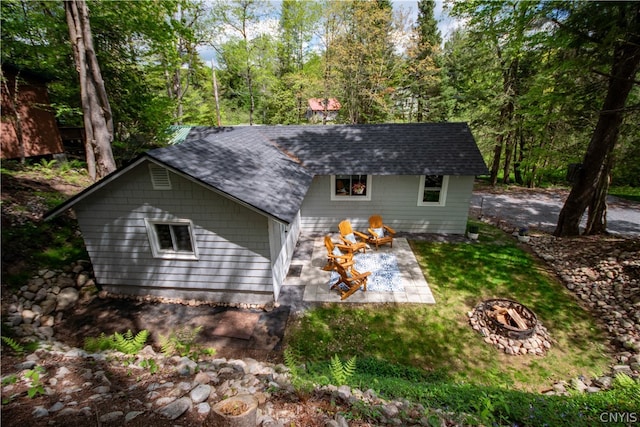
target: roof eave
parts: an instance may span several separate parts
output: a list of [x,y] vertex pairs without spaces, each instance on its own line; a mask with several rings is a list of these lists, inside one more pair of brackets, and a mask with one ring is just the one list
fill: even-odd
[[65,211],[72,208],[76,204],[139,165],[145,161],[150,161],[171,170],[172,172],[198,184],[203,186],[212,191],[236,202],[260,214],[270,218],[282,224],[289,225],[294,219],[281,218],[243,201],[202,181],[174,168],[159,160],[152,157],[145,153],[140,156],[126,166],[113,172],[84,190],[70,198],[57,207],[45,213],[42,220],[46,221],[51,220]]
[[129,164],[113,172],[97,182],[68,199],[60,205],[50,210],[43,215],[43,220],[47,221],[52,219],[59,215],[63,212],[73,207],[77,203],[118,178],[144,161],[146,156],[145,153],[135,159]]

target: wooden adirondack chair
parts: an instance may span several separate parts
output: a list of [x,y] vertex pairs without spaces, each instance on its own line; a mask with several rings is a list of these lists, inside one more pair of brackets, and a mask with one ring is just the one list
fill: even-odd
[[[346,245],[350,246],[354,252],[362,250],[366,253],[366,243],[368,236],[363,233],[353,230],[351,224],[349,220],[344,220],[340,222],[338,227],[340,232],[340,237],[344,243]],[[358,241],[358,238],[362,240]]]
[[336,264],[353,263],[353,252],[351,247],[346,245],[340,244],[335,244],[329,235],[326,235],[324,241],[324,243],[327,250],[327,264],[323,268],[323,270],[330,271],[334,270]]
[[340,276],[337,282],[331,286],[331,289],[337,289],[341,296],[341,300],[344,300],[357,291],[362,287],[365,292],[366,289],[368,277],[372,272],[367,272],[361,273],[354,269],[353,264],[347,265],[339,264],[335,264],[336,270]]
[[367,242],[376,246],[376,250],[381,245],[389,243],[392,248],[393,244],[393,238],[396,232],[390,227],[383,224],[382,216],[378,215],[372,215],[369,219],[369,226],[368,231],[370,235],[367,239]]

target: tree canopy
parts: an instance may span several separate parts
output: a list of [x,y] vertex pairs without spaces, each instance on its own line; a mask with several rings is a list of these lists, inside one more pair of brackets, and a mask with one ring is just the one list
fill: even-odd
[[[576,234],[575,222],[587,208],[591,216],[589,232],[604,230],[602,197],[610,179],[616,184],[640,186],[639,102],[637,52],[639,3],[625,2],[452,0],[446,3],[448,14],[460,25],[445,37],[439,32],[433,0],[419,0],[412,11],[386,1],[285,0],[278,3],[255,0],[207,1],[202,0],[122,1],[86,0],[95,49],[113,119],[113,149],[120,162],[147,148],[164,143],[169,124],[210,125],[217,124],[211,65],[216,69],[221,124],[304,124],[308,98],[337,98],[342,105],[336,123],[465,121],[470,124],[491,171],[490,182],[516,183],[531,187],[547,183],[567,183],[567,170],[582,171],[570,177],[575,188],[582,188],[580,202],[572,202],[571,223],[559,228],[558,234]],[[61,126],[79,126],[83,123],[79,79],[74,64],[63,2],[7,0],[1,2],[2,63],[50,76],[50,96]]]

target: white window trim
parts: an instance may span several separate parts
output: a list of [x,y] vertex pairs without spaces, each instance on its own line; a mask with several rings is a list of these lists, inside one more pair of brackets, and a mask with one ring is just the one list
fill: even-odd
[[[330,188],[332,201],[347,201],[351,202],[356,201],[370,201],[372,192],[372,174],[367,174],[367,181],[366,186],[367,194],[363,196],[340,196],[336,195],[335,180],[336,182],[336,175],[330,175],[330,179],[331,183]],[[352,173],[348,175],[353,175]]]
[[446,205],[447,193],[448,188],[449,176],[444,174],[442,184],[440,188],[440,196],[438,202],[425,202],[423,201],[425,186],[425,181],[426,175],[421,175],[418,195],[418,206],[440,206],[442,207]]
[[[199,260],[198,250],[194,234],[194,228],[191,220],[183,219],[174,220],[152,219],[145,219],[145,224],[152,252],[154,258],[186,260]],[[163,249],[161,249],[155,227],[156,224],[169,225],[188,226],[193,251],[178,251]]]

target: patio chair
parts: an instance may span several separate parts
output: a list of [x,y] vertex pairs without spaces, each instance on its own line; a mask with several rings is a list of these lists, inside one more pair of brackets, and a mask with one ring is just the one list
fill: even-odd
[[376,250],[381,245],[389,243],[393,248],[393,238],[395,234],[395,230],[390,227],[383,224],[382,216],[378,215],[372,215],[369,219],[369,226],[368,231],[370,235],[367,239],[367,242],[376,246]]
[[347,265],[339,264],[339,263],[334,266],[336,266],[336,270],[340,277],[336,283],[331,286],[331,290],[337,289],[341,296],[341,300],[344,300],[361,288],[366,291],[368,277],[372,272],[367,272],[361,273],[354,269],[353,264]]
[[[340,237],[345,244],[351,247],[353,252],[363,250],[365,253],[367,248],[366,241],[368,236],[363,233],[353,230],[351,224],[349,220],[343,220],[338,226],[340,233]],[[358,242],[358,238],[362,240]]]
[[335,265],[338,264],[353,263],[353,252],[350,246],[339,244],[334,243],[328,234],[324,239],[324,243],[327,250],[327,257],[328,255],[327,264],[323,268],[323,270],[328,271],[332,271],[335,269]]

